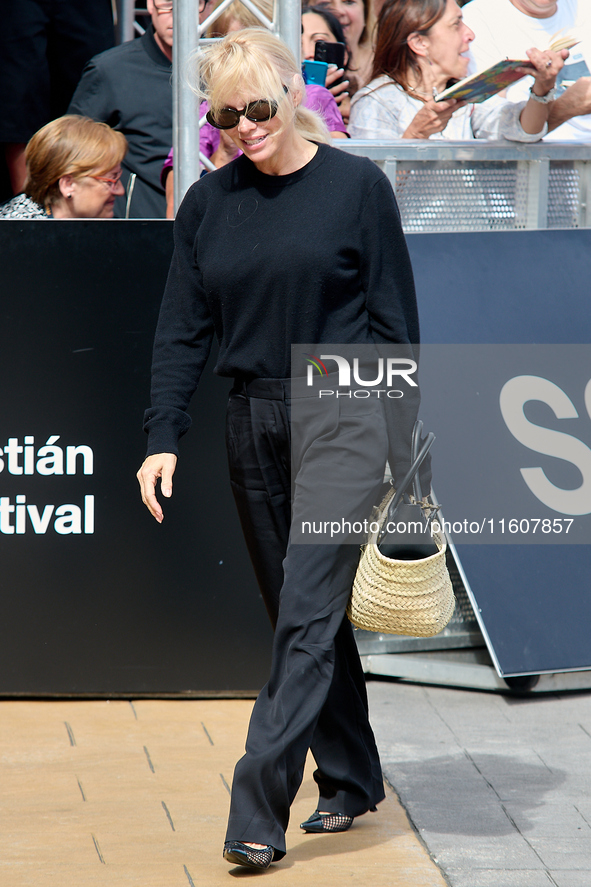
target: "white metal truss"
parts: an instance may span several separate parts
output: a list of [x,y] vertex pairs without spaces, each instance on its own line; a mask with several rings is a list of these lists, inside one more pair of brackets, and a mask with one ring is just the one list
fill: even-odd
[[[191,88],[187,74],[191,56],[202,47],[218,39],[204,36],[212,25],[235,0],[225,0],[211,12],[203,22],[199,24],[199,0],[174,0],[173,89],[173,128],[175,212],[188,188],[199,177],[201,165],[212,170],[214,164],[199,151],[199,130],[205,121],[205,117],[199,119],[199,109],[196,97]],[[251,0],[239,0],[258,20],[262,26],[279,35],[292,51],[299,62],[300,56],[301,34],[301,0],[274,0],[274,21],[269,20]],[[147,8],[134,0],[115,0],[118,42],[124,42],[144,33],[144,29],[138,18],[148,14]]]

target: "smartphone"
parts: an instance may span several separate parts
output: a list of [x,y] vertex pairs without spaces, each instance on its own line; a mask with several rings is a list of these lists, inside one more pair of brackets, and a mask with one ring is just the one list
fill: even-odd
[[305,79],[306,83],[325,86],[326,76],[328,68],[328,63],[321,61],[314,60],[316,61],[305,60],[302,65],[305,75]]
[[316,61],[326,62],[328,64],[335,64],[339,69],[344,67],[346,47],[344,43],[337,42],[331,43],[323,41],[318,41],[315,46],[315,53],[314,57]]

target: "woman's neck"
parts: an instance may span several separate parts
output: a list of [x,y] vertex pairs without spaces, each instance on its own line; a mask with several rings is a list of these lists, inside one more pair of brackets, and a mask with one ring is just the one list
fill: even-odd
[[288,175],[297,171],[309,163],[315,155],[318,149],[317,145],[305,139],[294,131],[293,137],[283,144],[280,150],[269,158],[260,162],[254,162],[257,169],[264,174],[274,176]]
[[409,72],[407,79],[408,81],[411,94],[416,94],[424,98],[431,98],[446,88],[449,77],[441,71],[437,65],[431,64],[426,60],[422,58],[417,58],[420,70],[419,74],[413,71]]
[[75,218],[74,214],[72,213],[70,203],[62,197],[50,206],[51,214],[54,219],[62,219]]

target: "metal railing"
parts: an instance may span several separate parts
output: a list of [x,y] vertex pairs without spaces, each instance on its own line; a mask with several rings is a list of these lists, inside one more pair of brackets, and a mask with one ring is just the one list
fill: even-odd
[[430,233],[452,231],[477,231],[546,228],[591,227],[591,146],[570,142],[557,142],[526,144],[508,142],[399,140],[395,141],[339,140],[338,147],[351,153],[368,157],[376,162],[390,179],[396,194],[405,231]]
[[118,0],[114,3],[115,9],[116,42],[119,44],[133,39],[138,30],[142,30],[136,20],[136,15],[141,11],[136,9],[135,0]]
[[[208,168],[214,168],[210,161],[199,151],[199,128],[205,123],[205,117],[199,119],[199,108],[187,76],[189,58],[203,46],[218,39],[204,37],[210,27],[230,6],[233,0],[223,0],[207,17],[201,24],[198,20],[198,0],[175,0],[175,34],[180,34],[180,39],[176,36],[173,47],[173,141],[175,161],[174,194],[175,212],[187,190],[200,174],[199,163]],[[301,0],[275,0],[273,21],[269,20],[250,0],[239,1],[259,19],[261,25],[278,34],[291,50],[299,62],[301,47]]]

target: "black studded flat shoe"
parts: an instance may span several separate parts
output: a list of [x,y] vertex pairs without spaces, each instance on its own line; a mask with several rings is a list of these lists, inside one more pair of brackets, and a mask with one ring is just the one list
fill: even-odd
[[299,825],[306,833],[330,833],[347,831],[351,826],[353,822],[353,817],[342,813],[333,813],[323,814],[317,810],[305,821]]
[[260,869],[267,869],[273,861],[274,853],[274,848],[269,845],[261,849],[253,848],[241,842],[235,841],[231,841],[224,844],[223,855],[224,859],[230,863]]

